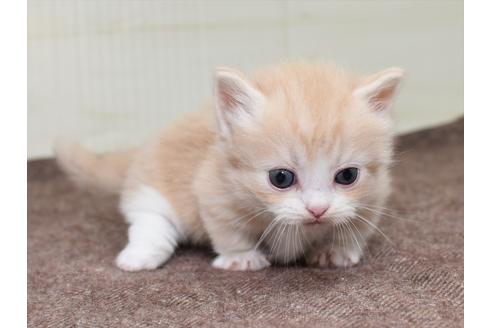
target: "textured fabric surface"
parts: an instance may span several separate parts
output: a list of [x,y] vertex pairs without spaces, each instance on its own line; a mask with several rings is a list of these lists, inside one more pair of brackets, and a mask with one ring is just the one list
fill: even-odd
[[126,225],[116,209],[116,200],[78,191],[59,171],[51,160],[28,162],[28,327],[112,327],[199,326],[222,327],[230,326],[313,327],[455,327],[463,324],[463,120],[448,125],[399,137],[394,171],[394,192],[388,206],[399,216],[383,218],[380,226],[392,243],[379,236],[372,238],[365,261],[355,268],[340,270],[311,268],[300,265],[289,267],[274,267],[258,272],[230,272],[214,270],[209,265],[213,255],[210,250],[183,248],[162,268],[151,272],[127,273],[118,269],[113,262],[116,255],[126,242]]

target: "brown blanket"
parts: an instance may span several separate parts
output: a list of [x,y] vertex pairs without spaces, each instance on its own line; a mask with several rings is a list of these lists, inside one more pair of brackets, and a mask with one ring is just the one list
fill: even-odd
[[251,273],[216,271],[209,265],[213,255],[210,250],[182,249],[161,269],[150,272],[129,273],[119,270],[112,261],[126,242],[126,226],[116,209],[115,200],[78,191],[59,171],[51,159],[28,162],[28,323],[30,327],[154,327],[158,326],[259,327],[403,327],[448,327],[463,326],[463,119],[452,124],[399,137],[394,175],[394,192],[389,205],[401,218],[387,217],[381,223],[381,228],[391,239],[393,245],[380,236],[373,238],[363,264],[352,269],[340,270],[310,268],[299,265],[291,267],[274,267]]

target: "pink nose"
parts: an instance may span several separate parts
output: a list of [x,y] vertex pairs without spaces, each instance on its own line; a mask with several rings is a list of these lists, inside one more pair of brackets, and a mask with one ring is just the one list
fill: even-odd
[[310,206],[306,209],[316,218],[320,218],[328,209],[328,207],[320,206]]

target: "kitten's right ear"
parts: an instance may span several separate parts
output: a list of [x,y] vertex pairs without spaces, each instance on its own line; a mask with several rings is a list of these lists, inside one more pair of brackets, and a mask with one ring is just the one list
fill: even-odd
[[220,132],[225,136],[230,135],[235,125],[241,126],[245,126],[251,123],[254,115],[261,107],[264,101],[264,96],[240,73],[231,69],[225,68],[217,68],[215,75],[215,97],[216,111]]
[[393,104],[400,84],[404,74],[404,71],[400,68],[393,67],[382,71],[366,79],[354,92],[354,96],[367,104],[369,108],[375,112],[378,112],[384,115],[388,114]]

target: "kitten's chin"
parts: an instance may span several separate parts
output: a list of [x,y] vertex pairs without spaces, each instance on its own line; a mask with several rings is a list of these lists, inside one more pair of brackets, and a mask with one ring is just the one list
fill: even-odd
[[285,220],[285,224],[293,226],[315,226],[323,224],[327,223],[326,222],[326,220],[322,219],[323,220],[318,220],[307,218],[309,219],[294,219],[286,221]]
[[320,225],[326,223],[323,221],[307,221],[303,222],[303,225],[306,226],[315,226]]
[[325,219],[307,219],[302,221],[302,224],[306,226],[315,226],[327,223]]
[[344,218],[340,218],[336,217],[335,218],[329,217],[327,218],[323,218],[317,219],[311,218],[305,219],[300,222],[303,226],[312,227],[317,227],[321,225],[326,225],[335,226],[345,224],[349,219],[345,217]]
[[321,218],[317,219],[307,217],[309,218],[298,218],[289,220],[285,222],[288,225],[313,227],[321,225],[329,224],[329,219],[325,218]]

